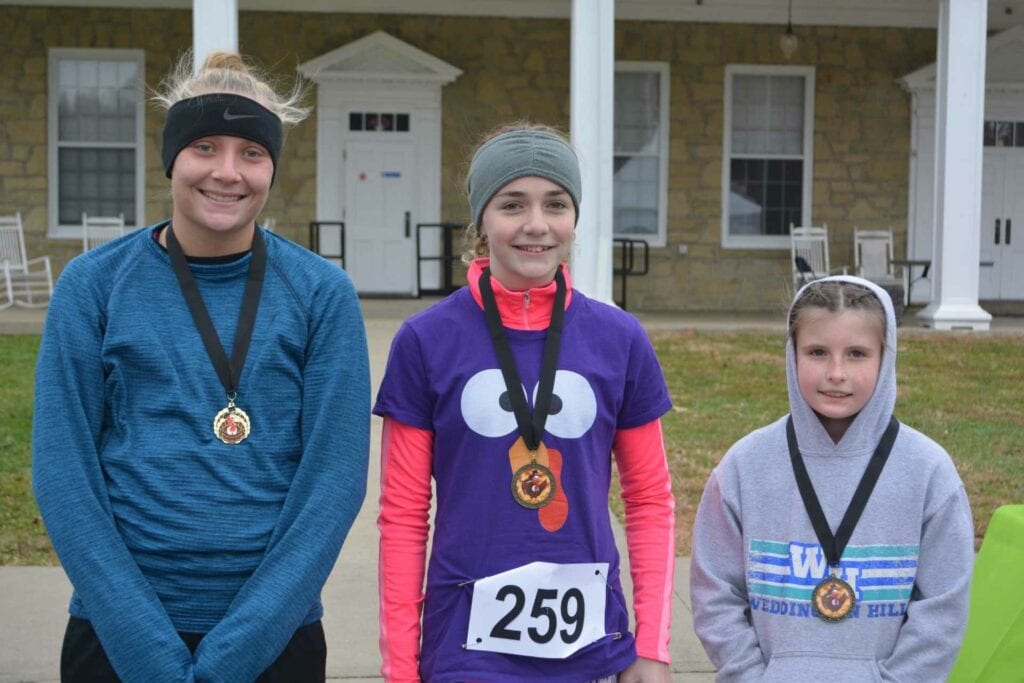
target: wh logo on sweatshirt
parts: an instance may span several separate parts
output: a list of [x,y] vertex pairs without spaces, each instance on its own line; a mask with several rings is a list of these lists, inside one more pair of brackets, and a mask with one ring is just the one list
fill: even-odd
[[[747,564],[747,588],[752,609],[782,616],[813,617],[810,600],[812,589],[830,572],[821,545],[796,542],[788,543],[753,539],[750,543]],[[903,617],[914,585],[919,551],[919,545],[850,545],[845,549],[840,564],[839,576],[854,589],[858,601],[852,618]]]

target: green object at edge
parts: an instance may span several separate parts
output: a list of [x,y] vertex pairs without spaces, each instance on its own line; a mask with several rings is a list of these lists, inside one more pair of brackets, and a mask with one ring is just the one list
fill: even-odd
[[970,609],[967,630],[960,653],[948,680],[953,683],[1006,683],[1024,680],[1024,505],[1008,505],[998,508],[993,514],[976,561],[972,578]]

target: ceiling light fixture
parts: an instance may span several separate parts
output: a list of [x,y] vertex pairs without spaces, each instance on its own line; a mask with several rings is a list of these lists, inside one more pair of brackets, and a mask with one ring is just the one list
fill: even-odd
[[785,31],[780,37],[780,48],[786,60],[790,59],[796,51],[798,46],[798,39],[793,30],[792,21],[792,0],[788,0],[788,7],[787,26]]

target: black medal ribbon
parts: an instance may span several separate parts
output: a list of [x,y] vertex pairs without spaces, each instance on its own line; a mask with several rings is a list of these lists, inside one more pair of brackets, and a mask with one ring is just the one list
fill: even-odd
[[172,266],[193,319],[211,362],[229,398],[234,399],[251,340],[266,270],[266,247],[259,228],[254,230],[250,266],[232,347],[231,359],[227,357],[199,291],[198,285],[189,268],[184,252],[174,236],[172,227],[169,223],[166,229],[167,248]]
[[843,552],[863,512],[890,453],[899,430],[900,424],[896,418],[892,417],[875,450],[856,489],[835,535],[831,531],[809,476],[799,449],[792,417],[790,415],[786,427],[789,452],[794,473],[805,508],[830,567],[838,567]]
[[479,283],[489,330],[519,430],[528,449],[535,452],[541,442],[550,407],[563,327],[566,292],[566,283],[560,267],[555,272],[556,292],[544,348],[536,402],[531,416],[523,390],[523,384],[502,323],[491,283],[490,267],[483,270]]

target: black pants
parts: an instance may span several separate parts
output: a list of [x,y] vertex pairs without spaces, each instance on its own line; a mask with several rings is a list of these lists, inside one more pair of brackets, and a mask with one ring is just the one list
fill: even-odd
[[[297,630],[275,662],[258,677],[258,683],[324,683],[326,676],[326,645],[322,622],[316,621]],[[66,630],[61,655],[61,683],[117,683],[121,680],[114,671],[90,622],[71,616]],[[205,634],[180,633],[183,642],[193,654]]]

